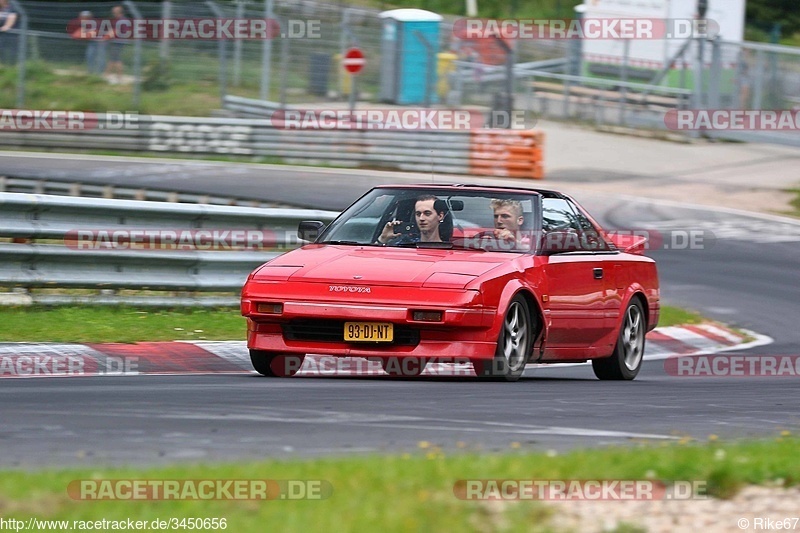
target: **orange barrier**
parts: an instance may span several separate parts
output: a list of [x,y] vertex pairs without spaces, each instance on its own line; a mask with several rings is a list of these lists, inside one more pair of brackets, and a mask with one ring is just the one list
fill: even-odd
[[470,146],[470,159],[469,164],[471,174],[493,176],[536,179],[544,179],[543,154],[544,132],[537,130],[525,130],[521,131],[490,129],[480,129],[471,131]]

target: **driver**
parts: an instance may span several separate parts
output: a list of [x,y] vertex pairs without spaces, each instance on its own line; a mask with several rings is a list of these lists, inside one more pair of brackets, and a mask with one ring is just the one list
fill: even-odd
[[521,202],[517,200],[507,199],[491,199],[490,204],[492,209],[495,229],[493,231],[494,237],[500,241],[512,244],[515,248],[524,249],[530,247],[530,239],[529,235],[525,235],[521,229],[525,221]]
[[522,203],[516,200],[504,199],[492,199],[490,203],[493,213],[495,232],[494,230],[495,237],[506,240],[512,240],[518,238],[518,233],[524,222]]
[[378,244],[386,245],[393,239],[404,237],[408,239],[406,242],[442,242],[439,227],[444,219],[445,213],[444,209],[445,203],[438,201],[437,197],[433,195],[423,195],[416,198],[414,215],[416,224],[419,230],[419,236],[410,236],[399,233],[395,233],[394,228],[402,222],[394,219],[386,224],[377,240]]

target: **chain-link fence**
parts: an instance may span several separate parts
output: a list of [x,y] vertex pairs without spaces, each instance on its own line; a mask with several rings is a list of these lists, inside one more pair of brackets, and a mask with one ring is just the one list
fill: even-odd
[[[108,110],[135,110],[143,113],[207,116],[222,108],[226,94],[272,102],[277,107],[301,105],[346,105],[354,78],[342,70],[341,57],[353,45],[363,50],[367,63],[357,78],[359,102],[386,102],[386,22],[378,10],[320,3],[314,1],[254,0],[183,2],[122,1],[126,17],[149,19],[217,19],[221,18],[274,19],[279,23],[282,38],[254,40],[138,40],[76,39],[66,31],[69,23],[86,10],[94,18],[109,18],[116,2],[54,2],[10,0],[20,17],[13,30],[0,37],[0,86],[0,108]],[[664,117],[674,109],[792,109],[800,107],[800,49],[785,46],[688,39],[676,55],[654,63],[637,56],[636,47],[620,41],[616,57],[597,58],[582,52],[580,40],[513,40],[511,62],[502,44],[490,39],[467,41],[454,38],[454,17],[444,18],[437,32],[438,48],[432,62],[433,95],[424,105],[473,106],[501,111],[525,110],[529,117],[542,116],[632,127],[665,128]]]

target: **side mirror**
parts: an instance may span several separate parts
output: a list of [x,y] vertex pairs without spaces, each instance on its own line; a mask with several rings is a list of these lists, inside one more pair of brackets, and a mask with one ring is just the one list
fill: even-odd
[[581,244],[580,236],[575,230],[556,230],[543,233],[542,238],[541,255],[549,256],[561,253],[580,251],[584,249]]
[[325,226],[324,222],[318,221],[301,221],[298,227],[297,234],[299,239],[312,242],[316,241],[319,235]]

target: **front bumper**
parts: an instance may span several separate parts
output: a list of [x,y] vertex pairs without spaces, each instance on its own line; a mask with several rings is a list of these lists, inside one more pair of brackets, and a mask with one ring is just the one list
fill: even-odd
[[[248,319],[248,348],[253,349],[286,353],[379,358],[408,357],[445,361],[472,359],[491,359],[495,354],[497,334],[492,332],[496,317],[496,310],[483,308],[448,308],[426,305],[384,305],[325,303],[296,301],[283,301],[283,312],[279,315],[268,315],[255,312],[256,304],[248,300],[242,300],[242,312]],[[331,322],[346,321],[390,322],[407,333],[413,331],[414,342],[373,343],[369,342],[344,342],[342,333],[341,341],[329,337],[324,340],[297,339],[295,335],[287,335],[287,326],[302,320],[306,325],[313,320],[325,321],[328,328]],[[413,321],[413,311],[421,309],[442,311],[442,320],[438,322]]]

